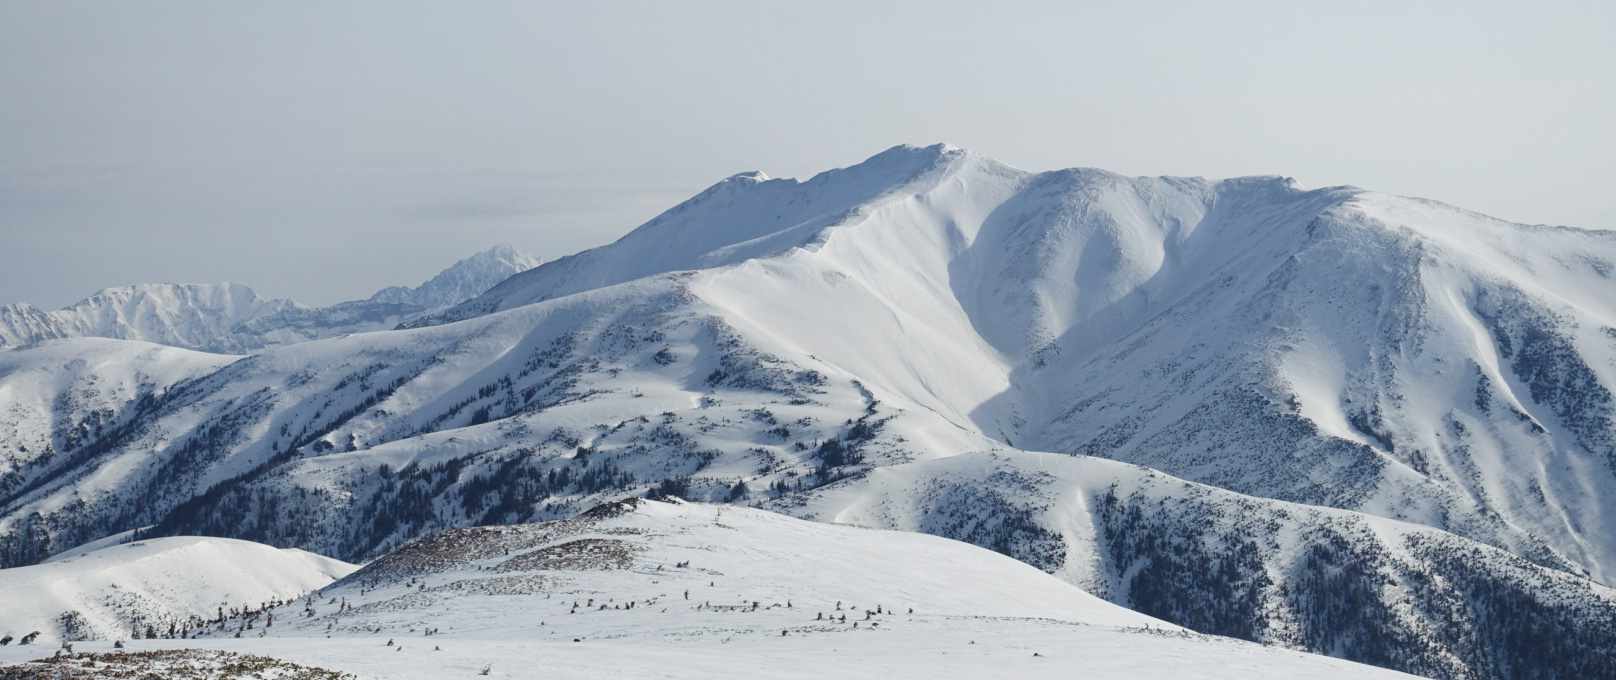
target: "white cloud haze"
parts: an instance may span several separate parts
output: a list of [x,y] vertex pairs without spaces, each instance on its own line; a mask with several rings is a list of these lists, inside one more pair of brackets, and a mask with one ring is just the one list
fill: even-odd
[[0,3],[0,299],[59,307],[103,287],[151,281],[239,281],[267,294],[318,304],[359,297],[388,284],[414,284],[459,258],[503,240],[548,259],[608,241],[713,181],[746,169],[794,177],[856,162],[894,144],[949,142],[1033,171],[1081,164],[1146,175],[1288,174],[1311,186],[1343,183],[1442,200],[1516,221],[1615,227],[1616,141],[1616,7],[1607,2],[1495,3],[1471,2],[1184,2],[1121,3],[759,2]]

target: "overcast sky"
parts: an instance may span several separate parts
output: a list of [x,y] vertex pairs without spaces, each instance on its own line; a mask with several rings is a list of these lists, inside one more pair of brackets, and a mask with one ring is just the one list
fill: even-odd
[[797,2],[19,2],[0,0],[0,299],[57,308],[105,287],[143,282],[241,282],[266,295],[320,304],[366,296],[385,285],[418,283],[456,259],[504,241],[547,260],[607,242],[716,180],[747,169],[798,178],[859,161],[895,144],[948,142],[1032,171],[1087,165],[1135,175],[1289,175],[1310,186],[1342,184],[1433,198],[1516,221],[1616,229],[1616,2],[1113,2],[1109,3]]

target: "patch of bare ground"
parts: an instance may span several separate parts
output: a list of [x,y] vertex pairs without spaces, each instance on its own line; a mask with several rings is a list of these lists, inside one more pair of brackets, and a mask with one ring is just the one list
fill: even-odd
[[166,680],[355,680],[353,675],[321,668],[300,665],[270,657],[211,650],[182,649],[136,652],[62,654],[32,662],[0,667],[0,680],[148,679],[159,678]]

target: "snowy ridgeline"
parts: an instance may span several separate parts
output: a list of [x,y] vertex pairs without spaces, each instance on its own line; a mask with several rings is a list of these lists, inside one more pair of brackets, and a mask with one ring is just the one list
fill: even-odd
[[[930,536],[806,522],[748,508],[633,499],[598,507],[576,518],[543,524],[450,530],[404,547],[303,598],[237,616],[214,617],[207,607],[172,634],[126,642],[128,652],[186,647],[268,656],[363,677],[436,678],[480,673],[503,677],[579,677],[666,675],[676,677],[1060,677],[1141,678],[1281,676],[1327,678],[1408,677],[1348,662],[1198,634],[1105,602],[1025,564],[973,546]],[[31,648],[0,648],[0,664],[47,656],[58,646],[42,636]],[[234,573],[241,564],[211,560],[196,570],[218,576]],[[202,580],[197,589],[223,597],[243,589]],[[76,653],[108,651],[111,641],[74,644]],[[93,559],[125,548],[108,548],[76,560]]]
[[322,308],[310,308],[288,300],[259,298],[249,287],[232,283],[206,284],[146,284],[106,289],[59,311],[44,311],[23,302],[0,306],[0,348],[69,337],[102,337],[144,341],[211,352],[238,353],[321,338],[389,329],[414,318],[471,299],[509,276],[539,265],[539,261],[505,244],[461,260],[416,288],[394,286],[381,290],[368,299],[345,302]]
[[899,148],[802,182],[737,174],[612,243],[517,274],[470,301],[406,324],[409,328],[275,347],[241,359],[124,341],[77,338],[0,351],[0,564],[27,565],[81,543],[144,526],[148,535],[228,535],[365,562],[437,529],[564,518],[621,495],[662,495],[765,506],[797,516],[946,535],[1009,555],[1115,602],[1194,629],[1349,658],[1437,677],[1557,677],[1616,673],[1616,610],[1608,584],[1616,567],[1616,329],[1616,235],[1510,224],[1439,204],[1340,187],[1306,191],[1287,179],[1127,178],[1086,168],[1033,175],[954,148]]

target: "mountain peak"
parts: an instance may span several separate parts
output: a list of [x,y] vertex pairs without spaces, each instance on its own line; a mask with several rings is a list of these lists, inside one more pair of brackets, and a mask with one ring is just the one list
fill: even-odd
[[939,158],[952,155],[969,154],[969,151],[946,143],[936,143],[925,146],[914,145],[905,143],[896,145],[878,154],[873,158],[891,155],[900,155],[933,158]]
[[841,173],[850,173],[861,177],[882,176],[895,183],[906,182],[930,170],[960,158],[979,155],[947,144],[939,143],[924,147],[902,144],[883,151],[854,166],[819,174],[816,178]]
[[487,250],[462,259],[415,288],[396,286],[381,289],[368,300],[374,302],[413,304],[430,309],[452,306],[478,295],[510,276],[538,266],[542,261],[526,254],[510,244],[499,244]]

